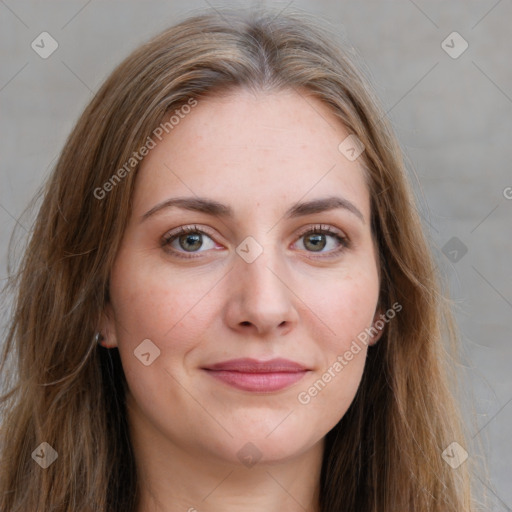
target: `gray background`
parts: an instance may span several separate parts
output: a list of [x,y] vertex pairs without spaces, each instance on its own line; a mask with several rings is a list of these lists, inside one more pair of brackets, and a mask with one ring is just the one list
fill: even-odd
[[[449,1],[404,0],[372,1],[296,1],[273,4],[285,10],[302,9],[328,19],[357,49],[403,145],[436,258],[449,285],[462,338],[463,394],[474,395],[476,419],[467,423],[471,440],[482,440],[491,478],[485,483],[494,502],[493,510],[512,510],[512,444],[507,436],[512,430],[512,343],[512,278],[508,267],[512,252],[512,144],[512,69],[510,65],[512,5],[511,0]],[[28,1],[0,0],[0,29],[2,64],[0,69],[1,149],[0,214],[0,277],[5,283],[8,239],[17,222],[22,233],[29,229],[30,219],[20,216],[47,176],[79,114],[114,66],[143,41],[196,9],[242,3],[151,1]],[[42,31],[48,31],[60,46],[48,59],[42,59],[30,46]],[[440,45],[455,30],[470,44],[467,50],[454,60]],[[481,451],[468,445],[469,456],[479,460]],[[455,39],[454,49],[462,48]],[[1,315],[5,323],[6,307]]]

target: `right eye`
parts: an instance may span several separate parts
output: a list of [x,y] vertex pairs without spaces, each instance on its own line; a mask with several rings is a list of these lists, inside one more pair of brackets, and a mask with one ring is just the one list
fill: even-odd
[[[195,226],[182,226],[177,229],[165,234],[162,240],[162,247],[166,248],[169,252],[175,252],[177,256],[182,257],[189,258],[194,256],[187,256],[186,253],[192,253],[205,252],[205,250],[214,249],[216,245],[212,238],[203,230],[194,225]],[[200,251],[200,249],[204,249],[204,251]]]

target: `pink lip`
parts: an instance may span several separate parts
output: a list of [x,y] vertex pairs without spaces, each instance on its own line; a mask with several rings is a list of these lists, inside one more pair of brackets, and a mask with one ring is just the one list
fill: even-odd
[[214,364],[204,368],[210,375],[236,388],[247,391],[260,392],[269,392],[283,389],[291,385],[301,379],[309,370],[301,364],[285,359],[278,358],[266,361],[260,361],[253,359],[246,358],[231,360]]

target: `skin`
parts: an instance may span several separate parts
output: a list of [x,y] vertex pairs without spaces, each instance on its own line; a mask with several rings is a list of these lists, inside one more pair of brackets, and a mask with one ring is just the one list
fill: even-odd
[[[129,387],[127,394],[128,418],[141,485],[140,511],[318,511],[319,481],[325,435],[343,417],[354,397],[362,377],[367,349],[366,345],[306,404],[299,403],[298,394],[309,389],[378,315],[379,273],[375,247],[370,228],[370,199],[360,159],[350,162],[337,147],[350,134],[325,105],[308,94],[289,91],[258,93],[239,90],[202,100],[144,159],[136,183],[132,213],[110,277],[111,300],[100,328],[107,347],[118,347]],[[280,356],[303,364],[311,370],[299,381],[283,390],[264,393],[238,390],[216,379],[201,368],[210,364],[241,357],[265,360]],[[200,196],[231,206],[232,219],[174,207],[164,208],[141,221],[142,215],[169,198]],[[347,209],[339,208],[290,219],[283,215],[297,203],[333,196],[346,198],[361,212],[363,220]],[[188,253],[178,237],[165,246],[161,239],[180,226],[194,226],[208,233]],[[336,254],[341,245],[333,235],[320,236],[320,252],[315,251],[308,231],[321,225],[348,239],[350,245]],[[254,238],[264,251],[250,264],[235,251],[248,235]],[[146,367],[133,352],[147,338],[159,348],[161,355]],[[250,441],[261,458],[253,467],[243,465],[237,454]],[[172,249],[178,252],[195,258],[180,258]]]

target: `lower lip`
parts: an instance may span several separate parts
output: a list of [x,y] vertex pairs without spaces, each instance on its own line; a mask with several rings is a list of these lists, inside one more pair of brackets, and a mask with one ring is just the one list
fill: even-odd
[[205,370],[213,377],[222,381],[231,386],[242,390],[254,392],[269,392],[281,390],[290,386],[304,377],[307,371],[287,372],[257,373],[246,373],[234,371],[220,370],[216,371],[212,370]]

